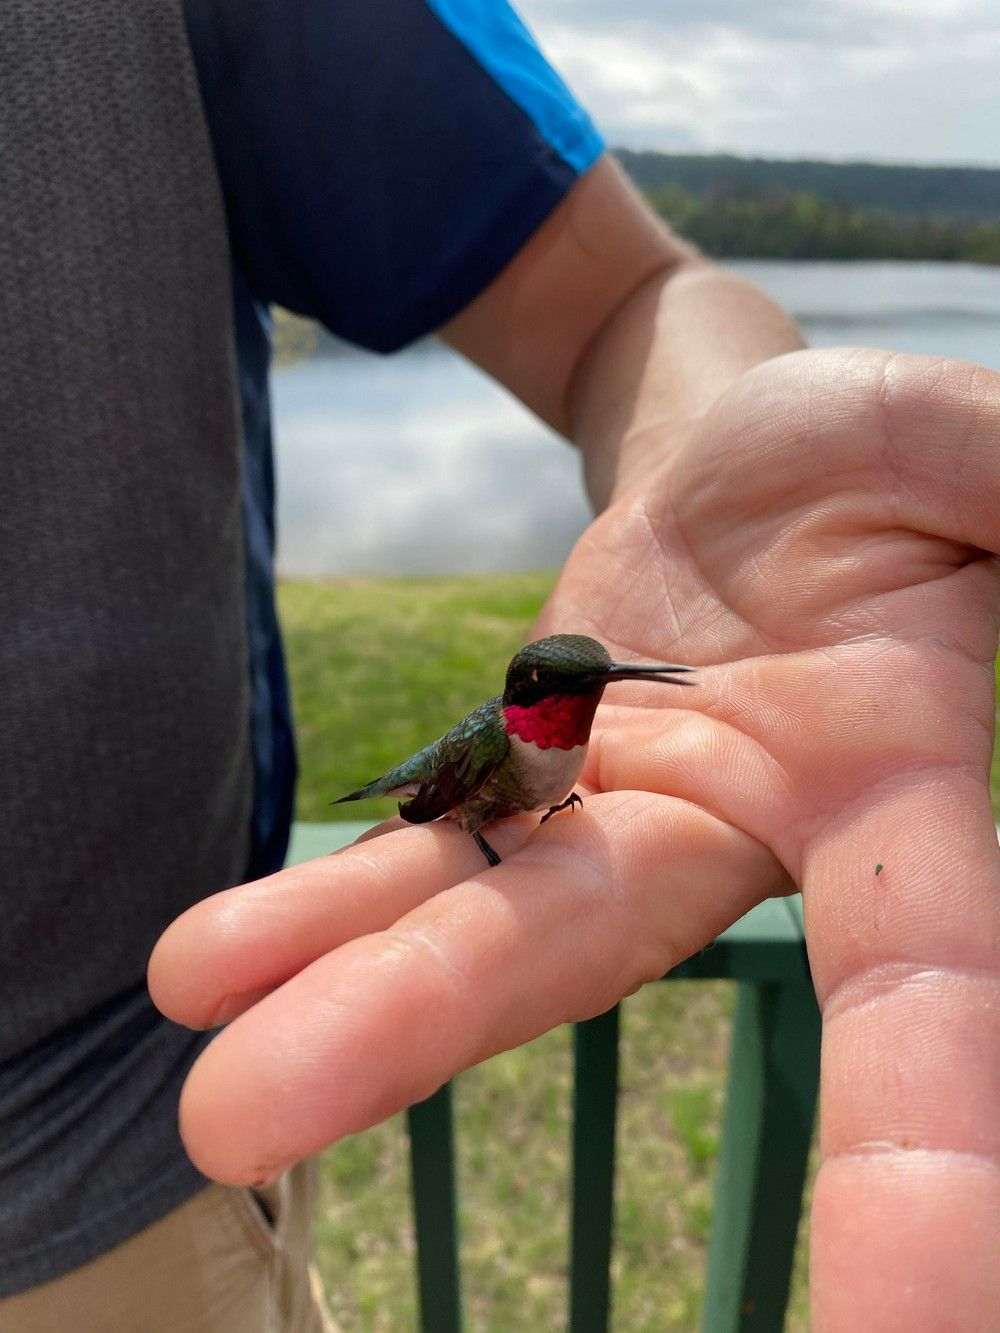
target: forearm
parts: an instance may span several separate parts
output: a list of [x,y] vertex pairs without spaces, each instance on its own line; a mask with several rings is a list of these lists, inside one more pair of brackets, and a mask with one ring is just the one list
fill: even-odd
[[583,351],[572,374],[567,397],[568,433],[583,452],[588,491],[596,508],[603,508],[612,498],[639,483],[648,471],[662,462],[739,375],[760,362],[803,346],[802,336],[790,316],[750,283],[706,261],[693,258],[656,272],[615,309]]
[[546,422],[579,444],[584,453],[588,486],[596,507],[641,476],[742,372],[759,362],[803,345],[792,320],[758,290],[703,258],[657,218],[611,158],[605,157],[586,175],[488,288],[441,331],[445,340],[500,381]]

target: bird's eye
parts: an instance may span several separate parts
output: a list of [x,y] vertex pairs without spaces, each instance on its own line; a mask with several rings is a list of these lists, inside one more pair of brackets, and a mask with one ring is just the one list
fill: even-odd
[[537,669],[533,669],[530,673],[530,679],[533,683],[537,683],[539,678],[539,673]]

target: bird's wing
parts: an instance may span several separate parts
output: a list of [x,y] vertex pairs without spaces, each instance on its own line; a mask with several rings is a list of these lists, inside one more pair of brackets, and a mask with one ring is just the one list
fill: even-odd
[[409,823],[425,823],[441,817],[476,794],[500,765],[509,750],[509,738],[502,732],[497,744],[484,743],[484,732],[491,721],[495,727],[495,711],[500,701],[493,700],[477,709],[437,743],[433,774],[419,785],[412,799],[399,806],[399,815]]

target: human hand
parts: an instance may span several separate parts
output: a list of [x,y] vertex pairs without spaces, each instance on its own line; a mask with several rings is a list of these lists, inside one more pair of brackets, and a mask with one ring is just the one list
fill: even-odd
[[999,378],[976,368],[877,353],[811,353],[784,356],[742,376],[658,473],[596,520],[572,555],[539,629],[593,633],[615,654],[698,664],[698,691],[621,686],[600,710],[584,779],[593,794],[575,816],[513,821],[490,833],[506,860],[486,871],[473,844],[451,826],[396,829],[358,847],[199,903],[168,929],[151,959],[150,986],[164,1013],[196,1027],[235,1018],[192,1069],[181,1105],[182,1132],[195,1162],[210,1175],[236,1184],[258,1179],[428,1094],[455,1071],[563,1021],[591,1016],[694,952],[761,897],[802,885],[813,974],[824,1013],[822,1156],[812,1222],[814,1327],[821,1330],[987,1328],[1000,1299],[992,1256],[1000,1222],[1000,861],[987,792],[999,578],[987,551],[1000,551]]

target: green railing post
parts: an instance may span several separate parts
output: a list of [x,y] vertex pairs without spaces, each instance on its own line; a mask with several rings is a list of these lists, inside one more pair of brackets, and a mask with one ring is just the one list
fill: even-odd
[[619,1007],[574,1027],[574,1065],[572,1196],[569,1313],[569,1333],[607,1333],[610,1311],[610,1267],[613,1231],[613,1208],[618,1075]]
[[460,1333],[461,1323],[454,1143],[451,1084],[446,1084],[428,1099],[408,1109],[407,1116],[410,1140],[412,1184],[421,1329],[426,1333]]
[[729,1080],[718,1171],[703,1322],[703,1333],[779,1333],[783,1326],[818,1088],[820,1016],[810,981],[776,983],[741,982],[733,1028]]

